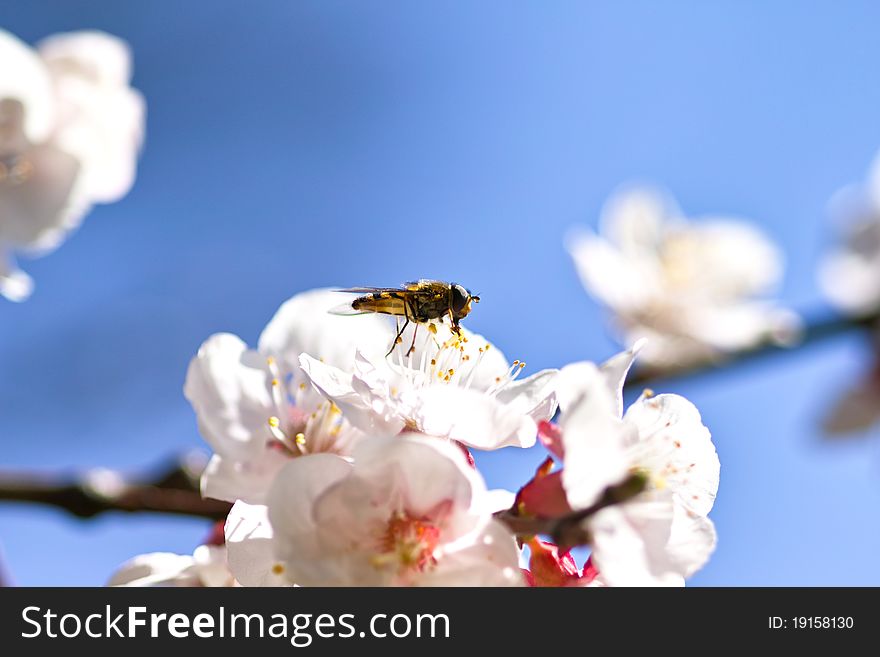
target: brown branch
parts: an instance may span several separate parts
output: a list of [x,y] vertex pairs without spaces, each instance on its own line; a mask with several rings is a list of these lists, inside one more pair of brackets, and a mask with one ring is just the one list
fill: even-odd
[[646,367],[637,367],[628,377],[625,383],[625,389],[639,389],[652,382],[669,380],[724,370],[730,367],[781,354],[790,353],[839,335],[855,330],[875,329],[880,323],[880,310],[859,316],[830,316],[804,323],[800,336],[793,344],[783,345],[771,340],[759,344],[752,348],[729,354],[720,355],[714,360],[689,364],[678,367],[658,369]]
[[518,537],[525,538],[541,534],[550,536],[557,545],[564,549],[591,543],[591,538],[584,521],[607,507],[628,501],[643,491],[647,483],[645,476],[639,473],[633,473],[618,484],[607,487],[599,498],[593,505],[557,518],[544,518],[520,516],[515,509],[495,513],[495,518],[503,523]]
[[130,478],[117,471],[96,469],[77,476],[55,476],[0,471],[0,501],[39,504],[57,507],[81,518],[91,518],[106,512],[115,511],[129,513],[148,512],[203,517],[213,519],[224,519],[231,505],[226,502],[202,498],[199,492],[199,477],[204,465],[204,457],[189,454],[161,468],[151,477],[143,479]]

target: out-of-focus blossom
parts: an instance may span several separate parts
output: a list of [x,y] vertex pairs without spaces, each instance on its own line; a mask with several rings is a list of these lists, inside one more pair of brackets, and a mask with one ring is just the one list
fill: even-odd
[[126,194],[134,182],[137,155],[143,142],[145,106],[142,96],[129,86],[131,74],[130,52],[124,41],[101,32],[89,31],[53,35],[32,49],[7,32],[0,30],[0,156],[0,294],[17,302],[30,296],[33,284],[30,278],[16,267],[12,251],[19,250],[38,255],[55,249],[95,203],[112,203]]
[[641,338],[650,338],[641,358],[650,366],[666,368],[713,360],[728,352],[746,349],[767,340],[789,343],[797,337],[799,323],[796,315],[760,298],[777,286],[783,271],[782,256],[773,243],[755,227],[740,220],[710,217],[694,222],[687,221],[670,197],[648,188],[632,188],[617,193],[603,209],[599,235],[582,229],[572,233],[566,243],[585,288],[612,313],[614,324],[628,346]]
[[[865,183],[850,185],[838,191],[831,200],[830,209],[833,218],[839,225],[841,240],[824,258],[818,270],[819,284],[826,298],[836,309],[845,314],[855,316],[869,315],[880,310],[880,154],[871,166]],[[861,378],[842,392],[829,410],[823,421],[823,428],[827,434],[835,436],[864,430],[880,419],[880,332],[875,328],[872,335],[872,347],[871,365]]]
[[112,586],[171,587],[225,587],[237,585],[227,566],[225,547],[214,545],[200,545],[192,555],[181,555],[162,552],[150,553],[137,556],[124,563],[113,575],[107,585]]
[[458,337],[444,324],[434,324],[424,328],[413,352],[406,355],[412,342],[406,334],[390,358],[358,351],[353,372],[347,372],[306,354],[301,357],[302,367],[315,387],[339,408],[352,423],[365,431],[392,434],[405,429],[450,439],[478,449],[489,450],[507,446],[529,447],[535,443],[537,422],[551,418],[557,409],[553,387],[556,370],[543,370],[524,379],[517,378],[525,364],[515,360],[512,366],[500,352],[483,337],[465,330]]
[[842,189],[832,198],[830,209],[834,219],[840,224],[843,239],[824,259],[819,269],[819,283],[828,300],[837,308],[846,313],[858,315],[875,311],[880,307],[880,154],[871,166],[866,182],[861,185],[851,185]]
[[[515,538],[491,515],[485,484],[458,448],[446,441],[430,437],[406,434],[392,437],[372,437],[358,444],[351,461],[331,454],[313,455],[290,461],[275,479],[265,507],[236,504],[226,525],[231,571],[243,585],[266,585],[269,572],[291,584],[310,586],[495,586],[523,584]],[[271,552],[273,561],[266,561],[267,550]]]
[[292,457],[323,452],[347,456],[364,434],[341,415],[339,408],[316,392],[299,366],[299,355],[307,353],[342,371],[351,371],[354,364],[356,344],[372,345],[382,352],[393,337],[390,325],[378,316],[339,317],[326,311],[339,303],[338,295],[330,290],[319,289],[298,294],[282,305],[260,336],[257,350],[248,349],[242,339],[230,334],[216,334],[206,341],[190,364],[183,392],[195,410],[201,435],[213,448],[214,454],[202,478],[202,491],[205,496],[230,501],[242,500],[252,504],[262,503],[274,476]]
[[555,450],[564,462],[559,480],[571,509],[587,509],[598,501],[605,490],[636,474],[644,480],[644,490],[630,500],[600,510],[585,521],[592,542],[591,562],[597,571],[589,577],[588,584],[597,576],[607,585],[679,585],[705,563],[717,541],[712,523],[706,516],[713,506],[719,480],[719,461],[709,433],[693,404],[678,395],[642,396],[622,414],[621,395],[624,377],[635,355],[633,350],[617,356],[601,368],[585,361],[561,369],[556,387],[561,411]]

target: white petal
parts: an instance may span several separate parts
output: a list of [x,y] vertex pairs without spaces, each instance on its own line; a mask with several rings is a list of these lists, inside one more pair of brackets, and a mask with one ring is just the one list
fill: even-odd
[[[440,505],[450,506],[444,522],[443,541],[452,541],[473,531],[480,516],[488,516],[485,483],[477,471],[468,464],[461,449],[447,441],[418,434],[405,433],[398,436],[381,438],[371,438],[362,442],[354,452],[356,477],[375,490],[382,489],[386,483],[391,483],[407,511],[417,517],[426,516]],[[359,502],[352,500],[349,509],[366,504],[366,500]],[[364,509],[354,515],[366,516],[370,510]]]
[[55,34],[41,41],[37,46],[39,54],[48,67],[58,74],[64,73],[71,74],[76,73],[97,83],[112,85],[127,85],[131,77],[131,55],[128,45],[121,39],[100,31],[87,30]]
[[386,398],[378,395],[364,399],[363,395],[365,391],[362,387],[356,391],[354,386],[355,380],[351,374],[315,359],[307,354],[302,354],[299,359],[303,371],[311,383],[324,397],[337,405],[345,417],[354,427],[369,433],[396,433],[403,428],[403,420],[394,413],[394,409],[388,406]]
[[116,201],[126,194],[134,182],[137,156],[143,140],[145,105],[142,95],[129,87],[131,60],[127,44],[116,37],[98,31],[84,31],[55,35],[40,43],[40,54],[51,73],[58,105],[58,123],[53,135],[54,144],[79,159],[81,172],[77,187],[91,202],[104,203]]
[[480,506],[490,514],[511,509],[515,503],[516,493],[505,489],[490,489],[482,498],[482,502]]
[[259,340],[258,347],[261,353],[272,354],[290,371],[298,369],[300,354],[306,354],[329,365],[351,373],[356,351],[359,348],[372,358],[383,358],[394,337],[393,327],[386,317],[377,315],[341,316],[329,313],[345,296],[331,289],[315,289],[295,295],[281,306],[264,330]]
[[3,63],[3,74],[0,78],[0,99],[12,99],[20,101],[24,107],[24,131],[28,140],[35,143],[43,141],[48,138],[55,121],[54,93],[49,72],[33,50],[9,32],[0,29],[0,59]]
[[628,185],[619,189],[611,196],[603,207],[600,222],[600,232],[630,258],[646,255],[653,256],[657,251],[670,227],[682,224],[681,213],[671,195],[656,187],[633,185]]
[[583,286],[593,296],[616,312],[628,313],[636,311],[650,303],[651,299],[659,295],[661,291],[656,263],[650,258],[635,258],[624,255],[620,250],[603,239],[586,230],[575,230],[566,237],[566,247],[572,258]]
[[467,543],[442,553],[435,569],[427,571],[418,579],[418,586],[523,586],[524,582],[519,565],[519,551],[514,537],[502,524],[494,520],[490,520],[482,531],[475,536],[466,538]]
[[174,586],[193,587],[202,585],[198,577],[195,562],[192,556],[160,552],[139,555],[121,565],[108,582],[106,586]]
[[[25,249],[36,255],[43,254],[57,247],[71,230],[78,225],[83,215],[89,209],[75,190],[81,167],[75,158],[51,145],[26,146],[16,151],[17,156],[30,167],[30,172],[22,182],[0,186],[0,216],[4,217],[0,225],[0,243]],[[0,122],[10,107],[0,101]]]
[[226,552],[226,546],[208,545],[201,545],[194,550],[193,557],[200,581],[206,587],[225,587],[234,586],[236,582],[232,576],[227,563]]
[[637,355],[645,344],[645,340],[638,340],[633,344],[631,348],[614,356],[603,363],[600,367],[600,371],[604,377],[610,391],[617,401],[617,414],[622,417],[623,413],[623,389],[626,377]]
[[25,300],[31,295],[33,288],[33,282],[30,276],[16,267],[10,256],[5,256],[0,252],[0,294],[11,301],[20,302]]
[[236,502],[228,515],[225,527],[225,534],[228,566],[231,573],[239,583],[245,586],[282,586],[288,583],[283,573],[275,572],[277,564],[273,552],[273,531],[268,521],[266,507],[261,505],[250,505],[243,502]]
[[251,350],[236,336],[229,334],[216,334],[203,343],[197,355],[190,363],[184,388],[184,394],[195,410],[203,436],[219,454],[233,456],[243,459],[272,439],[268,427],[268,419],[277,414],[270,390],[272,377],[262,356]]
[[637,502],[609,507],[596,514],[589,522],[588,527],[593,539],[592,559],[608,586],[679,586],[683,584],[683,573],[678,570],[667,550],[671,534],[673,519],[673,506],[669,497],[662,500],[650,502]]
[[419,430],[427,434],[456,440],[477,449],[492,450],[507,446],[530,447],[535,444],[537,436],[537,425],[530,416],[511,411],[505,404],[481,392],[453,386],[433,385],[419,391],[419,402],[413,413],[413,419]]
[[713,523],[710,519],[693,512],[682,505],[676,503],[673,514],[673,522],[667,549],[670,560],[675,566],[676,571],[685,577],[689,577],[695,572],[704,566],[713,552],[717,543],[717,537]]
[[557,405],[555,393],[555,382],[559,371],[554,369],[543,370],[523,379],[518,379],[507,385],[496,395],[496,399],[506,405],[510,413],[528,415],[536,422],[551,420],[557,409]]
[[[673,234],[668,240],[682,240],[683,251],[680,255],[688,260],[687,267],[700,273],[692,282],[694,286],[689,292],[693,294],[700,294],[703,298],[716,300],[737,299],[770,291],[780,280],[783,268],[783,257],[776,245],[759,229],[745,220],[721,218],[704,218]],[[674,242],[664,245],[668,251]],[[674,253],[665,257],[673,258],[678,256]]]
[[[287,464],[277,476],[268,494],[268,516],[274,535],[274,554],[281,560],[289,564],[299,559],[308,560],[321,558],[322,553],[313,512],[316,501],[325,491],[350,474],[352,465],[342,458],[328,454],[318,454],[300,457]],[[301,583],[295,574],[290,574],[297,583]]]
[[631,447],[635,466],[644,467],[654,478],[659,477],[668,488],[689,508],[701,515],[707,515],[713,506],[719,483],[720,463],[709,430],[703,425],[699,412],[693,404],[686,399],[677,395],[664,394],[655,397],[639,400],[628,409],[624,418],[625,423],[635,428],[638,436],[637,443]]
[[[575,364],[570,373],[577,374],[580,396],[571,402],[560,397],[560,402],[565,404],[559,423],[562,433],[565,458],[562,480],[569,502],[575,509],[590,506],[607,486],[618,483],[624,479],[632,465],[625,448],[635,431],[623,423],[616,414],[616,400],[609,391],[605,378],[595,366],[587,367],[590,363]],[[566,374],[569,366],[561,371],[560,379]]]
[[253,504],[265,504],[267,491],[280,469],[291,459],[281,451],[267,447],[254,446],[253,452],[236,457],[225,457],[218,454],[213,455],[201,476],[201,492],[204,497],[234,502],[240,500]]

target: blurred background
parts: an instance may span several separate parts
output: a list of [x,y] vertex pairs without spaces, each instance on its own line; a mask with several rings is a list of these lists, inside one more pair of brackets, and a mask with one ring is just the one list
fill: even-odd
[[[252,344],[277,307],[294,292],[322,285],[394,285],[420,276],[461,281],[484,298],[467,324],[534,371],[581,359],[602,360],[615,352],[602,312],[584,293],[561,240],[570,226],[595,224],[604,199],[622,182],[642,179],[666,185],[689,215],[715,212],[752,218],[783,247],[789,261],[782,301],[814,315],[825,313],[813,270],[833,235],[825,204],[839,186],[862,179],[880,141],[880,41],[876,37],[880,6],[872,2],[665,2],[311,2],[8,0],[0,8],[0,25],[30,43],[55,32],[96,27],[128,40],[134,55],[134,84],[148,99],[147,139],[134,189],[120,203],[96,208],[67,243],[47,258],[20,262],[38,284],[32,299],[19,305],[0,300],[0,467],[56,471],[100,465],[136,472],[202,442],[181,390],[188,361],[211,333],[230,330]],[[854,334],[719,373],[653,386],[690,397],[712,431],[722,462],[721,487],[713,513],[720,544],[709,564],[690,581],[695,585],[880,585],[880,429],[833,441],[822,439],[817,422],[839,392],[859,375],[870,357],[861,336]],[[1,505],[0,549],[12,582],[23,585],[101,585],[126,558],[148,551],[190,552],[208,531],[206,521],[111,515],[81,522],[49,508]],[[543,453],[508,449],[477,457],[490,485],[513,488],[527,479]]]

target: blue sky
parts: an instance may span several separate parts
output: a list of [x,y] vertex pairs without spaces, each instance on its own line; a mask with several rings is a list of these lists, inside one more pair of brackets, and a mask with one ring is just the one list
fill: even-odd
[[[467,324],[534,370],[586,358],[600,361],[615,352],[599,308],[587,298],[562,247],[562,236],[575,224],[595,225],[602,202],[622,182],[647,179],[669,187],[689,214],[722,213],[752,218],[781,244],[789,262],[782,300],[810,312],[826,312],[813,276],[817,260],[832,236],[825,203],[839,186],[861,179],[880,142],[880,48],[877,3],[719,2],[352,2],[16,0],[0,8],[0,25],[30,42],[57,31],[96,27],[121,36],[134,48],[136,85],[148,98],[148,135],[136,186],[122,202],[97,209],[58,253],[21,264],[36,278],[37,291],[25,305],[0,304],[0,466],[52,470],[102,465],[135,471],[179,450],[202,445],[181,388],[186,367],[202,340],[217,331],[233,331],[252,343],[280,303],[297,291],[324,285],[391,285],[420,276],[459,280],[484,298]],[[722,483],[713,517],[720,536],[716,556],[691,582],[704,585],[880,585],[880,451],[877,431],[831,443],[821,439],[815,424],[835,394],[864,368],[868,356],[857,336],[846,336],[801,352],[662,387],[694,400],[713,433],[722,461]],[[139,551],[190,551],[207,529],[200,521],[115,516],[82,523],[50,510],[1,506],[0,543],[14,580],[22,584],[102,584],[117,563]],[[515,487],[541,459],[540,453],[505,450],[479,458],[490,485]]]

